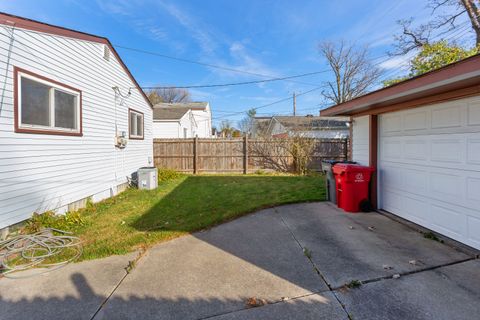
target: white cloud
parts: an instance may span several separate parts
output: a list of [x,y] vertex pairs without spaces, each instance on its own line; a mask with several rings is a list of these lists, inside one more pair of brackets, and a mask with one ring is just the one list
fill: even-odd
[[[235,41],[230,44],[229,49],[229,57],[232,62],[228,64],[228,63],[217,62],[218,64],[230,68],[244,71],[250,73],[262,74],[274,77],[278,76],[278,72],[269,67],[262,62],[260,58],[253,55],[241,41]],[[234,75],[238,77],[240,75],[239,73],[229,72],[227,70],[229,76]],[[227,72],[223,70],[215,70],[216,73],[220,73],[224,74]],[[252,77],[252,75],[244,74],[244,77]]]
[[166,41],[168,38],[168,34],[165,29],[158,27],[156,23],[155,22],[148,19],[139,19],[133,21],[132,24],[135,29],[138,33],[144,34],[146,35],[153,40],[157,41],[162,42]]
[[135,1],[121,0],[97,0],[97,5],[104,11],[108,13],[113,14],[125,16],[132,16],[135,11],[136,7]]
[[167,13],[171,16],[182,26],[190,33],[193,38],[205,53],[211,53],[218,47],[213,35],[209,31],[191,16],[184,10],[182,10],[173,4],[168,4],[164,2],[159,2],[159,5],[166,10]]

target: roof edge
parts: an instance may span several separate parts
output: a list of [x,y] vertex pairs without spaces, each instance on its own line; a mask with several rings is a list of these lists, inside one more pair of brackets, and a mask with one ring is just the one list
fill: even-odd
[[359,105],[363,108],[378,102],[382,99],[388,101],[388,97],[390,97],[404,93],[408,96],[408,91],[435,84],[450,78],[480,70],[480,53],[470,57],[457,61],[442,67],[383,88],[378,89],[343,103],[332,106],[320,111],[320,116],[347,116],[349,112]]
[[122,67],[139,91],[149,106],[153,109],[153,106],[144,92],[109,40],[105,37],[95,35],[84,32],[50,24],[39,21],[10,14],[4,12],[0,12],[0,24],[39,32],[52,34],[65,37],[82,40],[95,42],[107,45],[119,62]]

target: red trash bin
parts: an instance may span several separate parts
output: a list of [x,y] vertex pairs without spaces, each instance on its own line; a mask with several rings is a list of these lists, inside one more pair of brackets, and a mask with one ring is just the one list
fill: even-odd
[[333,172],[335,176],[337,188],[337,206],[348,212],[360,212],[360,204],[365,200],[369,200],[369,184],[371,176],[375,169],[370,167],[352,164],[344,164],[340,163],[333,166]]

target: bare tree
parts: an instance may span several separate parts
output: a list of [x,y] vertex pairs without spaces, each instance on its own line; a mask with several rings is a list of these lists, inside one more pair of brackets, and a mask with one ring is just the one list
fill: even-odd
[[173,103],[190,102],[190,93],[187,89],[171,88],[157,88],[155,89],[151,89],[145,92],[151,103],[154,105],[158,103]]
[[245,117],[238,122],[238,125],[240,129],[246,136],[250,136],[252,132],[254,123],[254,118],[256,114],[256,109],[253,108],[249,110],[246,113]]
[[220,124],[220,131],[223,137],[226,137],[231,138],[234,132],[235,132],[235,128],[233,128],[230,121],[228,120],[223,120]]
[[[449,32],[457,29],[461,26],[457,22],[465,15],[468,17],[471,27],[475,33],[475,47],[480,45],[480,0],[429,0],[428,7],[432,9],[432,15],[437,17],[428,23],[413,27],[413,19],[403,20],[398,21],[403,30],[400,34],[395,36],[396,43],[395,50],[389,55],[404,55],[427,44],[430,44],[433,40],[433,34],[435,33],[436,37],[444,35]],[[436,14],[441,10],[445,10],[449,12],[448,14]]]
[[375,84],[381,75],[380,69],[376,67],[369,61],[367,48],[358,49],[354,45],[341,41],[339,43],[325,42],[319,44],[319,51],[326,59],[335,76],[335,80],[326,82],[328,89],[323,91],[322,94],[327,101],[335,104],[339,104],[365,94],[371,86]]

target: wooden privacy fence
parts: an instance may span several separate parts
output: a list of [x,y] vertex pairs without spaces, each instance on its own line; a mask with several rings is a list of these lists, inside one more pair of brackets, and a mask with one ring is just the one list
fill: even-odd
[[[195,173],[247,173],[259,170],[293,172],[295,168],[295,158],[292,154],[292,140],[286,139],[249,139],[245,138],[229,139],[222,138],[214,139],[193,138],[189,139],[154,139],[153,145],[155,167],[173,169],[180,172]],[[321,171],[321,160],[325,159],[344,160],[348,159],[348,139],[310,139],[308,151],[310,151],[309,162],[307,166],[309,170]]]

